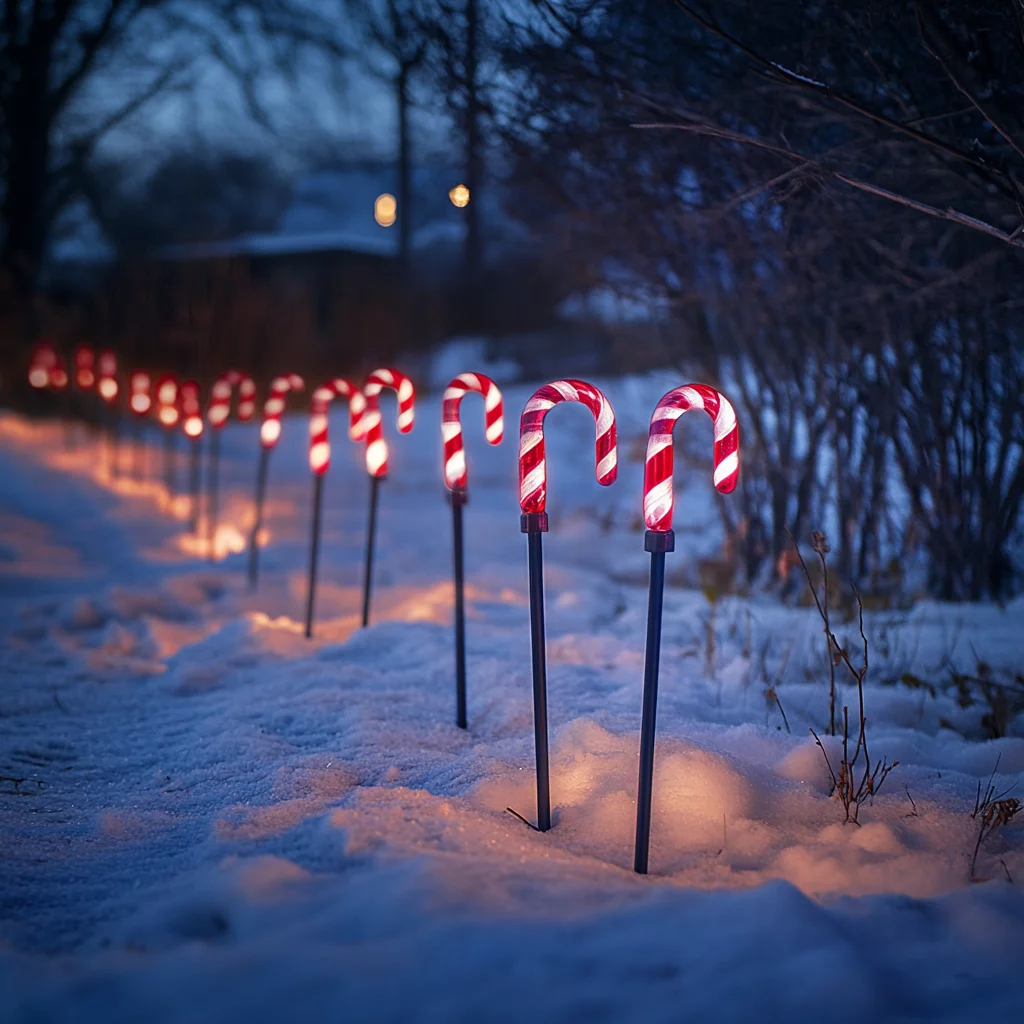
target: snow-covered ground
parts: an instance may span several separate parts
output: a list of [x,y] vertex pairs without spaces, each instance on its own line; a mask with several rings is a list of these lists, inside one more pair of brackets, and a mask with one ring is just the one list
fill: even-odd
[[[251,516],[257,428],[231,423],[223,439],[221,525],[214,562],[188,532],[186,503],[171,501],[157,481],[110,480],[99,441],[78,432],[71,451],[59,426],[0,418],[0,1021],[567,1020],[1019,1020],[1015,981],[1024,949],[1024,846],[1019,819],[993,833],[968,880],[978,823],[970,818],[979,782],[1024,796],[1024,738],[983,741],[982,706],[961,707],[952,692],[882,682],[905,674],[941,685],[953,663],[1019,672],[1024,664],[1024,601],[1005,608],[926,605],[867,616],[873,663],[867,697],[872,755],[901,762],[856,826],[845,825],[808,727],[823,730],[828,706],[822,631],[815,614],[762,598],[706,600],[696,566],[720,547],[707,467],[677,477],[677,551],[669,556],[650,877],[631,872],[646,603],[646,563],[639,520],[642,440],[654,401],[675,380],[653,378],[606,382],[619,418],[622,472],[611,489],[593,482],[593,423],[583,408],[559,408],[548,418],[551,532],[545,537],[554,830],[538,835],[504,809],[535,815],[525,539],[517,527],[515,423],[530,387],[508,389],[509,436],[497,450],[484,445],[479,399],[464,401],[471,498],[466,510],[470,730],[454,727],[449,510],[441,487],[438,396],[423,399],[413,434],[392,439],[392,475],[382,489],[373,626],[357,628],[368,484],[339,412],[333,418],[315,639],[302,637],[311,494],[303,416],[288,417],[272,466],[260,589],[247,592],[243,546]],[[710,453],[709,423],[687,416],[677,430]],[[162,451],[154,433],[148,466],[155,479]]]

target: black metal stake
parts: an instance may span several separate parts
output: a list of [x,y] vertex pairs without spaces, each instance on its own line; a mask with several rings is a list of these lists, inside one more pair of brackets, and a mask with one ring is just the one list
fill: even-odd
[[634,866],[635,873],[646,874],[648,870],[656,725],[656,716],[665,574],[665,554],[674,550],[674,533],[670,530],[663,532],[647,531],[645,535],[645,550],[651,553],[651,561],[643,697]]
[[305,634],[306,638],[311,638],[314,608],[316,577],[319,546],[323,482],[323,474],[314,474],[313,511],[311,534],[310,563],[309,567]]
[[133,478],[137,481],[142,480],[142,460],[143,452],[142,421],[140,417],[135,416],[132,426],[132,472]]
[[215,428],[210,432],[210,439],[207,463],[207,514],[206,529],[208,556],[209,561],[214,561],[214,548],[219,511],[218,507],[219,491],[219,459],[220,437],[219,430]]
[[200,437],[191,439],[190,466],[190,482],[191,518],[190,527],[193,534],[198,534],[200,518],[200,487],[201,465],[201,444]]
[[261,447],[256,483],[255,500],[255,519],[250,538],[248,573],[249,590],[254,590],[258,582],[258,562],[259,554],[258,535],[262,527],[264,502],[267,480],[270,449],[265,447]]
[[379,486],[382,477],[372,476],[371,478],[368,532],[364,576],[362,619],[363,628],[368,627],[370,608],[372,582],[373,562]]
[[173,429],[166,429],[164,437],[164,481],[170,497],[174,497],[176,489],[176,458],[177,454],[176,433]]
[[109,427],[111,444],[111,474],[112,478],[118,478],[120,474],[120,417],[116,408],[111,404],[110,411]]
[[528,552],[532,662],[536,766],[538,831],[545,832],[551,828],[546,677],[546,648],[544,614],[542,535],[548,528],[547,512],[522,514],[520,530],[528,535]]
[[455,589],[455,624],[456,694],[456,723],[459,728],[467,729],[466,665],[465,667],[465,620],[464,607],[463,508],[468,501],[467,491],[463,488],[458,488],[449,492],[453,521],[454,581]]

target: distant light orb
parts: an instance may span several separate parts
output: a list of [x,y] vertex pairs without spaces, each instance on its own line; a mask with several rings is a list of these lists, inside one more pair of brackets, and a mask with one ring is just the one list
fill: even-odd
[[448,193],[451,203],[458,208],[463,208],[467,206],[470,200],[470,189],[464,184],[460,183],[452,188]]
[[99,381],[98,390],[101,397],[108,402],[112,401],[118,395],[118,383],[114,378],[108,377],[104,377]]
[[389,227],[393,225],[396,219],[397,207],[397,202],[394,196],[389,193],[383,193],[376,198],[374,205],[374,216],[377,223],[383,227]]

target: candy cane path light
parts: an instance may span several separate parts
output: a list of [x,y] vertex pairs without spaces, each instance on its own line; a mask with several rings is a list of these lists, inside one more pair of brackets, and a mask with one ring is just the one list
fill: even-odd
[[397,429],[401,433],[407,433],[413,429],[415,413],[415,391],[411,380],[397,369],[381,368],[369,374],[363,389],[366,405],[363,415],[355,428],[367,442],[366,461],[367,472],[374,478],[385,478],[388,472],[388,449],[384,437],[378,397],[385,387],[395,391],[398,397]]
[[97,390],[101,398],[109,405],[115,401],[119,393],[119,386],[117,378],[118,363],[116,355],[110,350],[102,350],[97,356]]
[[255,411],[256,385],[249,375],[234,370],[230,370],[218,377],[211,387],[210,401],[207,413],[207,419],[211,426],[218,429],[223,427],[229,418],[232,391],[237,388],[237,418],[243,422],[253,419]]
[[166,428],[170,428],[176,425],[179,419],[178,400],[179,384],[177,378],[171,374],[165,374],[158,379],[155,389],[157,417],[160,423]]
[[332,400],[339,398],[348,398],[350,420],[349,435],[354,440],[361,439],[362,419],[365,409],[365,399],[361,392],[346,378],[337,377],[314,390],[312,396],[309,429],[309,464],[314,478],[313,509],[307,594],[305,636],[311,638],[313,620],[323,492],[323,480],[330,463],[330,449],[328,433],[328,409]]
[[583,381],[567,379],[553,382],[538,389],[526,404],[521,417],[519,460],[520,504],[523,514],[544,513],[546,509],[547,479],[546,457],[543,426],[546,415],[556,404],[567,401],[579,402],[587,406],[594,416],[596,428],[596,475],[598,483],[604,486],[611,484],[617,477],[617,452],[615,419],[611,405],[599,389]]
[[366,407],[352,430],[366,441],[366,467],[371,479],[369,518],[364,576],[362,622],[363,628],[368,625],[372,582],[374,541],[379,484],[388,474],[388,448],[384,439],[378,397],[384,387],[395,390],[398,400],[397,426],[400,433],[407,433],[413,429],[415,414],[415,389],[410,379],[399,371],[391,368],[381,368],[369,374],[363,388]]
[[276,446],[281,434],[281,418],[286,406],[286,396],[291,391],[301,391],[305,388],[303,379],[297,373],[284,376],[275,377],[271,382],[268,396],[263,406],[263,421],[261,425],[260,438],[262,446],[266,449],[271,449]]
[[201,410],[199,384],[192,380],[185,380],[180,386],[179,393],[183,428],[185,435],[192,439],[197,439],[203,434],[204,424]]
[[328,433],[328,409],[330,402],[339,397],[348,399],[350,419],[349,435],[352,440],[360,440],[363,436],[366,401],[361,392],[348,380],[338,377],[319,387],[313,392],[311,404],[309,462],[312,472],[321,475],[327,471],[330,461],[330,449]]
[[90,390],[96,383],[95,367],[95,354],[93,348],[87,345],[79,345],[76,349],[74,354],[75,364],[75,385],[80,390]]
[[672,389],[659,402],[651,421],[645,464],[643,512],[648,530],[663,532],[671,529],[673,513],[673,452],[672,431],[676,422],[685,412],[696,409],[706,411],[714,422],[714,485],[720,493],[728,493],[735,489],[739,471],[738,451],[739,435],[735,412],[728,400],[712,387],[698,383]]
[[44,389],[51,386],[51,375],[58,366],[59,358],[57,351],[54,345],[46,340],[34,346],[29,361],[28,381],[33,388]]
[[450,381],[443,394],[442,431],[444,447],[444,480],[449,490],[467,487],[468,477],[460,415],[461,400],[469,391],[483,395],[485,404],[485,437],[489,444],[496,445],[502,441],[504,430],[503,401],[499,388],[488,376],[476,373],[462,373]]
[[546,459],[544,439],[544,417],[559,402],[574,401],[586,405],[594,417],[596,428],[596,474],[598,483],[609,486],[617,477],[617,454],[615,416],[610,403],[599,389],[583,381],[569,379],[556,381],[538,389],[525,405],[520,422],[519,474],[520,484],[521,530],[528,535],[528,554],[535,737],[538,831],[548,831],[551,826],[546,683],[546,649],[544,613],[542,535],[548,528],[546,508]]
[[648,869],[654,766],[657,696],[660,656],[666,553],[674,550],[674,535],[671,528],[673,511],[673,427],[682,414],[693,409],[706,411],[714,424],[714,485],[722,493],[731,492],[736,486],[739,470],[739,431],[733,406],[715,388],[700,384],[691,384],[670,390],[658,403],[651,420],[645,467],[644,516],[647,527],[644,545],[651,557],[644,677],[634,862],[634,871],[645,875]]
[[502,442],[504,430],[503,402],[500,390],[490,378],[482,374],[467,372],[453,378],[444,391],[441,429],[444,449],[444,479],[450,494],[453,522],[453,551],[455,598],[454,624],[456,679],[456,725],[461,728],[467,728],[465,645],[463,507],[467,501],[468,476],[460,417],[461,402],[466,393],[473,392],[483,395],[485,408],[485,438],[492,446]]
[[150,392],[151,381],[150,374],[144,371],[133,371],[129,377],[129,405],[132,412],[139,416],[145,416],[150,410],[152,403]]

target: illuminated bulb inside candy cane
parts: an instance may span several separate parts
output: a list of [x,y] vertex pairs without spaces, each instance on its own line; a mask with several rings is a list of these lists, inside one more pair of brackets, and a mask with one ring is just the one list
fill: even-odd
[[304,381],[297,373],[275,378],[271,381],[269,393],[263,407],[263,419],[260,432],[260,442],[265,449],[273,449],[281,435],[281,417],[286,407],[286,395],[292,391],[300,391],[304,389]]
[[594,386],[580,380],[568,379],[553,382],[538,389],[524,407],[520,424],[519,472],[521,511],[526,514],[546,512],[546,458],[544,436],[544,418],[553,406],[564,401],[580,402],[585,405],[594,416],[596,433],[595,452],[597,482],[603,486],[610,485],[617,478],[617,447],[615,417],[611,406],[604,394]]
[[164,427],[171,428],[179,422],[178,397],[178,383],[177,378],[170,374],[166,374],[157,381],[155,391],[157,415],[159,421]]
[[45,389],[53,383],[52,376],[58,367],[59,359],[56,349],[50,342],[41,342],[34,347],[31,355],[28,375],[28,379],[31,386],[37,389]]
[[398,399],[397,427],[400,433],[407,433],[413,429],[415,413],[415,391],[411,380],[397,369],[381,368],[369,374],[363,389],[366,405],[364,410],[353,430],[367,442],[366,455],[366,467],[370,476],[384,478],[388,471],[388,448],[384,438],[378,398],[382,390],[386,387],[396,392]]
[[331,401],[339,397],[349,399],[350,426],[348,435],[354,440],[361,438],[356,432],[362,429],[362,418],[366,405],[365,399],[360,391],[345,378],[334,378],[329,383],[318,388],[313,392],[309,428],[310,439],[309,460],[311,471],[317,475],[322,475],[327,471],[330,461],[330,447],[328,433],[328,408]]
[[152,404],[150,392],[151,380],[149,373],[142,371],[133,371],[129,378],[129,388],[130,392],[129,405],[133,413],[139,416],[144,416],[150,411]]
[[652,532],[668,532],[672,527],[674,501],[673,484],[673,428],[678,419],[689,410],[702,410],[708,413],[714,423],[714,465],[713,482],[719,492],[728,493],[735,489],[739,472],[739,432],[735,412],[730,402],[714,388],[701,384],[692,384],[670,390],[659,402],[651,421],[645,464],[644,496],[643,507],[646,526]]
[[479,393],[484,397],[485,409],[485,438],[492,445],[498,445],[503,438],[504,424],[502,394],[490,377],[476,373],[462,373],[450,381],[443,394],[442,434],[444,445],[444,472],[445,484],[451,490],[467,488],[468,476],[460,417],[461,400],[469,392]]

